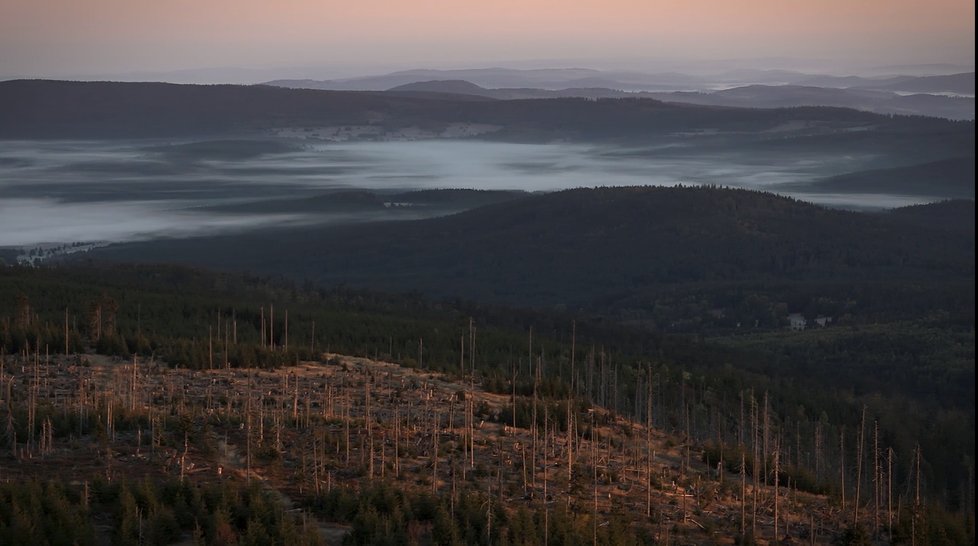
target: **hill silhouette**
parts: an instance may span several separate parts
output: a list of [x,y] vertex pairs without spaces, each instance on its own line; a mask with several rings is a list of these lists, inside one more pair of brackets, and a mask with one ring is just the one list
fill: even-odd
[[765,110],[670,104],[650,99],[620,99],[588,100],[580,98],[493,101],[424,96],[405,96],[394,93],[326,91],[259,86],[211,85],[181,85],[156,83],[76,82],[37,80],[0,81],[0,138],[111,138],[254,134],[265,134],[272,128],[368,125],[391,131],[406,128],[420,128],[436,132],[456,123],[492,124],[501,128],[493,137],[511,140],[594,139],[646,139],[696,131],[763,132],[784,127],[788,121],[803,121],[807,127],[818,127],[820,132],[844,136],[855,127],[864,127],[877,143],[912,132],[919,149],[920,135],[953,140],[933,143],[942,148],[956,146],[963,137],[973,149],[974,126],[924,118],[895,118],[836,108],[802,108]]
[[[342,284],[390,290],[417,290],[431,295],[526,306],[539,305],[591,306],[672,286],[722,282],[871,282],[877,280],[960,280],[974,275],[974,210],[953,209],[957,222],[928,223],[908,220],[904,214],[837,211],[767,193],[731,189],[638,187],[583,189],[529,196],[435,219],[313,229],[284,229],[233,236],[114,245],[95,254],[120,260],[169,261],[285,275],[323,285]],[[260,253],[240,252],[244,248],[262,248]],[[917,218],[926,214],[927,207],[915,209]]]
[[929,196],[939,195],[965,199],[975,199],[975,157],[960,157],[908,166],[855,172],[810,182],[785,184],[780,187],[787,189],[827,192],[860,193],[895,193],[908,195]]

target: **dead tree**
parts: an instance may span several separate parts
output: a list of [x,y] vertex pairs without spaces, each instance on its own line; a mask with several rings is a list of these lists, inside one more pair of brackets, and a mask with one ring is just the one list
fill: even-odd
[[432,494],[437,493],[437,481],[438,461],[439,439],[439,425],[440,419],[436,409],[434,412],[431,432],[432,436],[432,482],[431,484]]
[[758,493],[760,463],[758,409],[757,404],[752,392],[751,398],[753,429],[753,470],[752,475],[753,479],[752,496],[752,518],[751,516],[752,527],[751,536],[756,537]]
[[[573,454],[574,450],[573,427],[573,416],[572,407],[575,401],[575,395],[574,391],[575,385],[575,374],[576,330],[576,321],[572,321],[572,338],[570,368],[571,367],[569,396],[567,402],[567,428],[566,435],[567,443],[566,447],[567,451],[567,467],[568,491],[570,491],[573,479]],[[570,502],[570,495],[568,495],[568,502]]]
[[821,456],[823,439],[822,438],[822,425],[821,421],[817,421],[815,425],[814,436],[814,464],[815,480],[816,484],[820,483],[821,477],[820,473],[821,469]]
[[775,543],[780,542],[779,537],[779,497],[780,499],[779,488],[780,460],[780,438],[778,438],[775,443],[774,458],[773,462],[774,470],[774,539]]
[[860,499],[863,459],[864,433],[866,412],[867,408],[864,405],[860,425],[859,437],[857,448],[856,487],[853,505],[853,519],[852,525],[855,526],[858,524],[858,516]]
[[548,406],[544,404],[544,416],[543,463],[544,467],[543,476],[543,492],[544,514],[544,544],[549,544],[549,515],[548,492],[548,456],[547,452],[548,446]]
[[740,530],[742,537],[746,532],[746,467],[745,454],[742,450],[741,455],[740,473],[741,475],[741,517]]
[[875,537],[879,532],[879,517],[881,488],[881,483],[880,476],[881,468],[879,464],[878,437],[879,429],[877,420],[874,420],[873,443],[873,467],[874,501],[873,532]]
[[916,545],[916,539],[918,522],[920,518],[920,509],[921,503],[920,498],[921,480],[920,463],[921,457],[919,443],[915,448],[915,463],[914,461],[916,475],[915,486],[915,493],[913,509],[913,516],[911,528],[911,532],[912,544]]
[[592,408],[591,415],[591,462],[593,477],[592,492],[593,490],[593,512],[592,516],[593,544],[597,546],[597,507],[598,503],[597,484],[597,440],[594,415],[594,411]]
[[654,454],[652,447],[652,432],[653,422],[652,399],[653,395],[652,366],[649,362],[647,371],[648,378],[646,406],[646,483],[647,489],[646,516],[650,518],[652,514],[652,474]]
[[893,529],[892,528],[892,486],[893,464],[893,449],[888,447],[887,472],[887,491],[886,495],[887,505],[887,517],[888,539],[892,542]]
[[846,509],[846,497],[845,474],[845,442],[844,444],[845,432],[843,427],[840,431],[839,465],[840,469],[840,483],[841,505],[841,509],[844,513]]

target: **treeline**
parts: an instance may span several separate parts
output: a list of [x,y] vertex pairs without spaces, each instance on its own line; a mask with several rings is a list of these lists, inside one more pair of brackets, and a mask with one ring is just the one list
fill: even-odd
[[[362,488],[338,486],[308,500],[301,516],[285,511],[278,497],[257,485],[229,481],[202,485],[176,481],[96,482],[70,485],[52,481],[33,481],[0,483],[0,543],[11,546],[160,545],[174,544],[262,546],[272,544],[307,546],[326,544],[319,529],[320,519],[348,526],[342,543],[352,545],[430,544],[440,546],[470,545],[543,544],[582,545],[592,544],[635,545],[655,543],[653,535],[612,514],[594,520],[592,514],[552,510],[545,519],[542,511],[531,511],[522,506],[510,511],[499,496],[472,492],[435,496],[426,492],[408,491],[380,483],[365,484]],[[968,530],[959,519],[937,507],[924,508],[915,516],[911,507],[902,507],[890,523],[893,544],[910,543],[937,545],[968,544]],[[871,544],[869,532],[862,526],[850,527],[835,542],[842,544]]]
[[135,483],[97,481],[90,483],[66,485],[61,483],[36,480],[0,484],[0,544],[12,546],[84,546],[110,543],[116,546],[160,546],[186,541],[197,546],[222,545],[261,546],[271,544],[286,544],[298,546],[319,546],[325,544],[317,527],[286,512],[277,496],[262,489],[260,485],[227,481],[204,485],[173,481],[158,482],[146,479]]
[[543,510],[530,510],[521,505],[514,510],[507,508],[504,499],[497,494],[482,494],[469,491],[464,493],[434,496],[426,492],[411,492],[374,482],[359,491],[339,487],[317,497],[309,504],[315,513],[329,520],[350,523],[352,528],[343,543],[353,545],[377,545],[430,544],[441,546],[522,544],[530,546],[547,544],[580,545],[592,544],[623,545],[653,544],[652,536],[646,531],[629,525],[627,519],[602,514],[602,521],[596,523],[590,514],[551,510],[546,519]]

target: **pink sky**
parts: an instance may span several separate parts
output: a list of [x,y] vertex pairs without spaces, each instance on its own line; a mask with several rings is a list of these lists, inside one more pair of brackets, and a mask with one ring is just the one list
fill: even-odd
[[958,0],[495,0],[476,2],[460,0],[0,0],[0,75],[52,75],[230,66],[261,67],[280,65],[476,65],[502,60],[576,58],[700,58],[801,57],[884,64],[933,63],[974,63],[974,2]]

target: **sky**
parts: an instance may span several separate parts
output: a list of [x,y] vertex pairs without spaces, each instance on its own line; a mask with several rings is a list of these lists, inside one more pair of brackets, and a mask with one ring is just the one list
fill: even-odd
[[256,79],[273,68],[320,72],[309,76],[353,75],[392,68],[455,68],[569,59],[581,65],[614,62],[641,68],[642,63],[658,59],[693,60],[771,58],[814,59],[840,73],[854,66],[948,63],[974,65],[975,3],[971,0],[490,0],[121,0],[0,0],[0,77],[72,77],[157,73],[198,69],[200,78],[217,77],[216,67],[254,69]]

